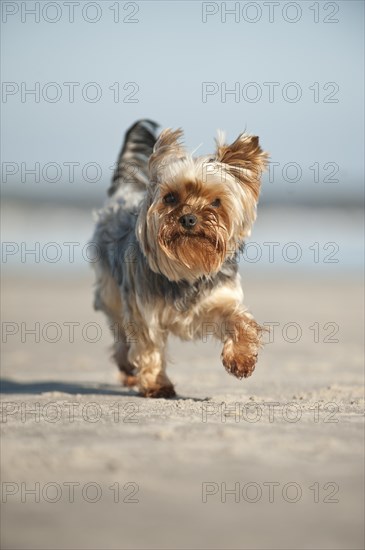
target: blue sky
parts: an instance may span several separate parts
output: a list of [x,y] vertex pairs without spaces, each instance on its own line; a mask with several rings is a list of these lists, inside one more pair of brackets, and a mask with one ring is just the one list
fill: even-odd
[[[45,2],[40,2],[39,23],[35,22],[35,16],[21,11],[21,2],[3,2],[1,59],[3,88],[2,111],[2,147],[3,189],[6,194],[39,195],[78,201],[84,197],[96,202],[103,196],[126,128],[137,119],[147,117],[158,121],[162,127],[184,127],[187,148],[194,149],[202,143],[198,153],[211,152],[216,129],[224,129],[231,141],[243,130],[259,135],[264,148],[270,152],[274,166],[274,182],[265,177],[263,201],[320,203],[357,201],[361,196],[364,141],[363,136],[363,5],[361,1],[337,2],[281,2],[272,15],[266,2],[245,2],[82,2],[74,6],[74,23],[70,22],[69,8],[62,1],[42,12]],[[25,170],[33,167],[39,162],[40,182]],[[24,96],[24,91],[39,86],[39,102],[30,94]],[[69,100],[70,82],[74,82],[74,103]],[[224,15],[224,11],[234,8],[237,3],[240,12]],[[74,181],[70,181],[70,163],[74,163]],[[26,9],[34,9],[36,2],[26,2]],[[100,101],[93,102],[94,93],[101,94]],[[215,92],[203,99],[203,90]],[[223,95],[225,90],[236,90],[236,94]],[[58,101],[51,102],[57,93],[61,94]],[[270,101],[270,87],[274,94]]]

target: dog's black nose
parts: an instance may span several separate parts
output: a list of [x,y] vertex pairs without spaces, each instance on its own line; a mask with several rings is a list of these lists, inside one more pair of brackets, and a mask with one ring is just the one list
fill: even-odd
[[182,225],[185,229],[189,229],[193,228],[196,224],[197,222],[197,218],[195,215],[191,214],[188,214],[181,216],[179,220]]

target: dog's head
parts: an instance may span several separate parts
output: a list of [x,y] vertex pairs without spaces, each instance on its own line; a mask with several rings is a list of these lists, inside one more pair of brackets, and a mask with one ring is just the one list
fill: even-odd
[[250,235],[252,225],[256,217],[256,208],[259,195],[261,175],[267,164],[268,154],[262,151],[257,137],[242,134],[230,145],[224,144],[223,136],[218,136],[216,152],[212,156],[193,157],[186,152],[180,141],[183,131],[166,129],[161,134],[157,141],[149,161],[150,183],[148,191],[137,221],[137,238],[152,270],[164,274],[170,281],[186,280],[191,282],[202,276],[209,276],[218,272],[226,259],[233,256],[246,237]]

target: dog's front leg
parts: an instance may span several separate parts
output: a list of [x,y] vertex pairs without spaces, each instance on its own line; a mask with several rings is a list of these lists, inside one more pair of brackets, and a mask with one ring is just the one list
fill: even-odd
[[215,336],[221,340],[224,345],[222,352],[222,362],[228,372],[238,378],[245,378],[251,375],[255,367],[258,351],[260,347],[262,328],[252,317],[242,304],[243,295],[240,283],[240,279],[238,276],[235,281],[231,282],[225,286],[218,287],[207,299],[203,305],[203,318],[210,330],[213,321]]
[[131,344],[128,354],[128,361],[136,367],[137,371],[137,382],[139,390],[144,397],[163,398],[169,398],[175,396],[175,391],[173,386],[166,374],[166,364],[164,348],[165,348],[165,342],[159,342],[158,345],[150,340],[143,339],[143,341]]
[[235,310],[232,315],[224,320],[221,326],[224,345],[222,353],[222,361],[224,366],[229,373],[240,379],[249,377],[254,371],[257,358],[262,330],[256,321],[252,318],[250,314],[244,311],[240,312]]

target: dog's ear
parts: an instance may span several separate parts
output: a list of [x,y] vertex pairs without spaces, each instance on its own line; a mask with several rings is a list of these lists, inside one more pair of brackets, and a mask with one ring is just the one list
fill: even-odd
[[249,187],[256,201],[258,200],[262,172],[266,169],[268,160],[268,154],[261,149],[258,137],[242,133],[238,137],[231,145],[224,144],[224,136],[220,134],[217,140],[217,146],[216,157],[219,162],[225,165],[227,170],[244,185]]
[[181,142],[181,139],[183,135],[183,131],[180,128],[174,131],[169,128],[162,131],[154,147],[153,152],[149,160],[149,169],[152,181],[156,181],[159,170],[175,159],[175,160],[186,157],[186,152]]

